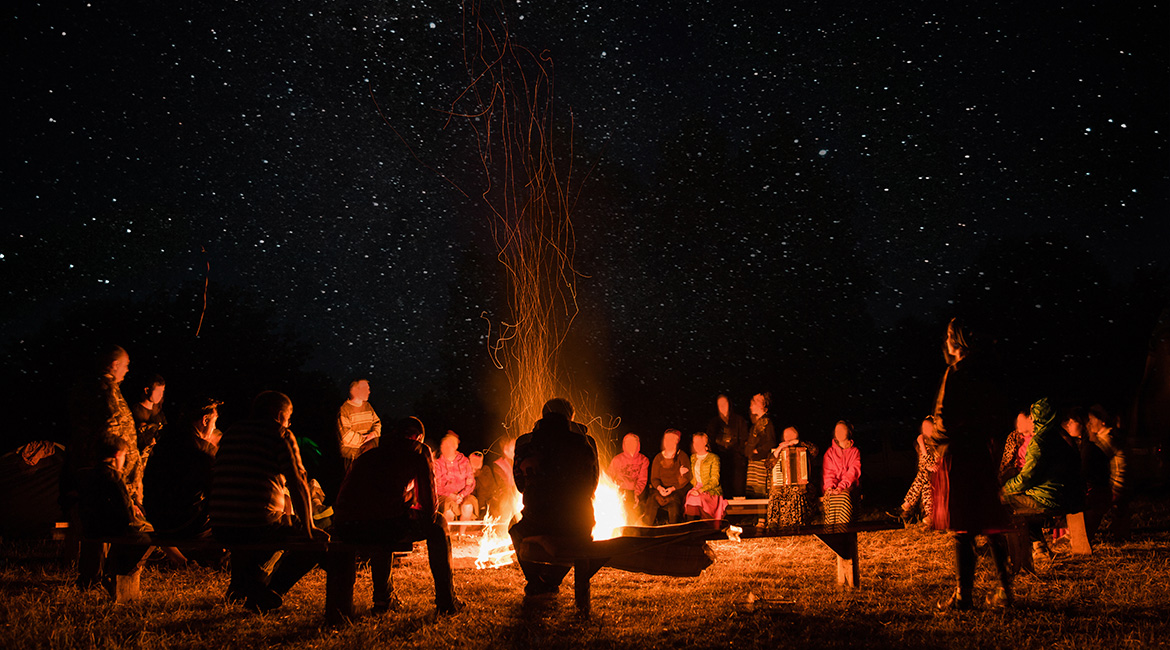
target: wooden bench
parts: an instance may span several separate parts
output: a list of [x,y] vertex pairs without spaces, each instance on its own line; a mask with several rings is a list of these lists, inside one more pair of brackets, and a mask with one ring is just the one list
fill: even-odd
[[1013,572],[1025,571],[1035,573],[1032,555],[1032,545],[1028,530],[1028,524],[1040,523],[1052,528],[1067,528],[1071,555],[1091,555],[1092,551],[1088,536],[1083,512],[1062,514],[1039,510],[1018,510],[1013,513],[1013,530],[1007,533],[1008,550]]
[[698,575],[714,561],[706,546],[706,541],[714,539],[726,539],[727,521],[700,520],[691,522],[653,527],[629,526],[620,528],[620,536],[605,540],[583,542],[550,536],[532,536],[514,545],[518,559],[530,562],[572,567],[574,574],[574,596],[577,609],[582,615],[588,615],[591,607],[590,579],[603,565],[632,572],[681,577]]
[[767,498],[752,498],[737,497],[727,500],[727,507],[724,514],[725,517],[736,516],[763,516],[766,514],[769,501]]
[[746,527],[741,534],[741,540],[812,535],[816,537],[836,554],[837,583],[843,587],[855,588],[860,586],[860,568],[857,539],[857,533],[904,529],[904,523],[894,520],[852,522],[848,524],[793,526],[770,531],[759,527]]
[[[324,541],[297,540],[275,543],[241,544],[225,545],[214,539],[184,539],[150,538],[149,545],[161,547],[174,547],[182,551],[206,552],[227,548],[234,549],[276,552],[294,550],[320,553],[325,556],[319,566],[326,571],[325,619],[330,623],[340,623],[353,619],[353,592],[356,581],[357,556],[362,555],[368,556],[379,552],[408,553],[413,551],[413,542],[403,541],[388,543],[384,545],[347,543],[335,540]],[[130,575],[116,575],[113,596],[116,604],[141,598],[140,580],[142,568],[138,568]],[[108,544],[141,545],[145,543],[142,538],[130,537],[86,538],[86,540]]]

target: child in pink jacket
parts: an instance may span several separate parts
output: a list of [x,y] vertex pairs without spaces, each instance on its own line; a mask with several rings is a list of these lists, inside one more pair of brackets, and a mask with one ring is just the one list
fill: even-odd
[[861,472],[860,453],[853,441],[853,428],[848,422],[841,420],[836,425],[834,432],[834,440],[825,453],[823,461],[823,480],[825,524],[847,524],[852,518],[852,494],[859,484]]

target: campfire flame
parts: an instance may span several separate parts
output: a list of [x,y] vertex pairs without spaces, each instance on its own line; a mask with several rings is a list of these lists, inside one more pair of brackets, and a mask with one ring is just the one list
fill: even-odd
[[617,486],[604,471],[600,473],[598,485],[595,491],[593,502],[594,507],[595,525],[592,531],[592,537],[595,541],[609,539],[618,536],[618,530],[622,527],[628,525],[626,514]]
[[[621,527],[630,525],[617,486],[603,471],[594,495],[595,526],[592,531],[592,537],[595,541],[609,539],[617,536]],[[498,517],[486,516],[483,522],[483,531],[480,541],[475,565],[477,569],[493,569],[507,566],[515,562],[515,553],[508,531],[508,522],[502,522]],[[518,492],[513,492],[514,510],[519,518],[522,505],[522,497]]]

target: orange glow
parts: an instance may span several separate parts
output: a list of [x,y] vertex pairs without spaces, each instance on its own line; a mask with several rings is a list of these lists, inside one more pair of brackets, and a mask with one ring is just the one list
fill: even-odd
[[593,503],[594,507],[595,525],[592,531],[592,537],[595,541],[609,539],[617,536],[617,529],[632,523],[627,521],[627,517],[619,493],[618,488],[603,470],[599,478],[599,483],[594,495]]

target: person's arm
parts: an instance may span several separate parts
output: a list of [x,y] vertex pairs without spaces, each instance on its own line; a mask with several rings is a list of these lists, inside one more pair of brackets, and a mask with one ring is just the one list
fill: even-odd
[[341,447],[356,447],[361,445],[363,441],[361,435],[354,431],[351,417],[346,414],[346,410],[343,407],[339,412],[337,424],[339,440]]
[[1014,467],[1019,447],[1022,443],[1022,434],[1017,430],[1013,430],[1006,439],[998,470],[998,475],[1001,483],[1005,482],[1008,478],[1011,471]]
[[830,443],[830,448],[825,452],[822,468],[822,487],[824,492],[828,492],[837,488],[839,469],[838,465],[837,448]]
[[713,453],[708,454],[709,462],[709,470],[708,475],[704,480],[705,491],[709,493],[720,486],[720,481],[721,467],[719,457]]
[[1027,449],[1023,469],[1003,486],[1003,493],[1008,494],[1024,493],[1039,483],[1041,476],[1041,467],[1043,452],[1041,445],[1043,439],[1047,437],[1048,433],[1042,434],[1038,432],[1031,440]]
[[637,470],[637,476],[635,494],[640,495],[645,491],[648,481],[648,462],[645,456],[638,455],[639,462]]
[[380,418],[370,405],[370,410],[373,420],[371,428],[365,437],[367,441],[370,439],[376,438],[380,436],[382,427]]
[[431,455],[424,445],[420,443],[415,454],[415,472],[416,500],[421,513],[425,514],[427,519],[432,518],[437,511],[435,464]]
[[861,471],[861,462],[860,453],[856,446],[855,446],[845,454],[845,465],[837,484],[837,489],[842,490],[852,490],[856,485],[859,479]]
[[304,526],[307,536],[313,538],[315,530],[318,535],[328,539],[327,533],[316,528],[312,516],[312,501],[306,473],[299,452],[299,446],[292,432],[287,428],[282,427],[280,435],[284,443],[284,456],[281,460],[281,472],[285,477],[294,512],[300,519]]
[[676,452],[676,458],[680,463],[678,475],[678,485],[672,487],[676,487],[678,491],[685,491],[691,483],[690,473],[690,459],[682,450]]
[[464,487],[458,492],[458,496],[461,501],[474,491],[476,483],[474,475],[474,471],[471,467],[469,459],[466,456],[460,455],[459,459],[460,470],[464,478]]

